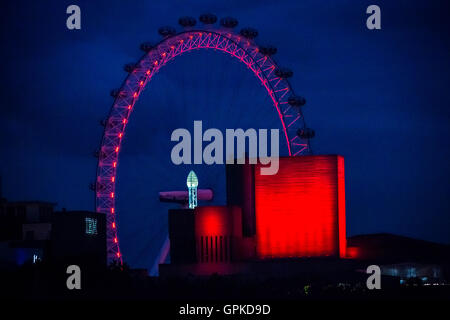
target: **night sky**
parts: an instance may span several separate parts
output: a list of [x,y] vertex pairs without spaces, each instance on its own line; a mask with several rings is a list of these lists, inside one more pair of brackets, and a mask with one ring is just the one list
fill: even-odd
[[[139,44],[145,41],[156,42],[161,39],[156,30],[163,25],[177,26],[178,17],[187,15],[196,17],[205,12],[215,13],[218,17],[233,16],[239,20],[238,29],[249,26],[259,30],[258,43],[275,45],[278,49],[275,58],[280,65],[291,68],[295,74],[291,82],[296,93],[305,96],[307,103],[303,110],[307,124],[317,132],[312,144],[315,154],[342,154],[346,162],[347,236],[364,233],[387,232],[450,244],[450,171],[449,158],[450,119],[449,6],[446,1],[253,1],[11,1],[1,4],[1,28],[0,173],[3,183],[3,196],[9,200],[40,200],[56,202],[58,208],[94,210],[94,194],[87,186],[95,180],[96,160],[92,154],[99,146],[103,129],[98,122],[106,117],[113,102],[109,94],[111,89],[119,87],[126,76],[122,65],[140,59]],[[224,204],[224,166],[174,166],[170,161],[171,131],[181,127],[192,130],[194,120],[202,120],[204,128],[280,128],[279,120],[263,89],[253,74],[231,57],[217,52],[196,52],[181,57],[162,69],[147,86],[134,110],[124,138],[118,173],[117,206],[121,247],[125,260],[135,267],[150,267],[165,237],[167,226],[167,208],[177,206],[159,203],[157,191],[183,189],[189,169],[197,171],[201,188],[212,187],[215,192],[215,203]],[[382,30],[371,31],[366,28],[366,7],[377,3],[381,8]],[[66,7],[71,4],[80,5],[82,15],[81,30],[67,30],[66,25]]]

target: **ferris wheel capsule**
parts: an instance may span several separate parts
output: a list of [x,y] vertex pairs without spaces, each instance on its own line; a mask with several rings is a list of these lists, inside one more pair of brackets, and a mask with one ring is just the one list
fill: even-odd
[[97,150],[93,152],[93,156],[96,158],[100,159],[101,160],[105,158],[105,156],[106,156],[104,151],[100,150]]
[[124,67],[124,70],[129,73],[132,73],[136,68],[136,64],[134,63],[128,63],[130,64],[126,64]]
[[255,29],[251,28],[245,28],[241,30],[240,33],[242,36],[248,39],[253,39],[257,37],[258,33],[259,32]]
[[209,13],[204,14],[200,15],[199,20],[204,24],[212,24],[216,23],[217,19],[217,16],[213,14]]
[[292,106],[299,107],[305,105],[306,101],[304,97],[298,96],[292,96],[288,98],[288,104]]
[[232,17],[225,17],[221,19],[220,22],[221,25],[226,28],[231,28],[229,29],[236,27],[238,24],[238,20]]
[[302,128],[297,130],[297,134],[300,138],[307,139],[311,139],[315,137],[315,131],[313,129],[309,128]]
[[168,26],[164,26],[160,28],[159,27],[158,32],[161,36],[166,37],[174,36],[176,34],[176,30],[172,27]]
[[193,17],[189,17],[185,16],[187,17],[180,17],[178,21],[179,24],[184,27],[192,27],[196,25],[196,19]]
[[277,48],[269,45],[270,46],[260,46],[259,48],[259,52],[264,55],[267,56],[271,56],[277,53]]
[[112,91],[111,89],[110,95],[115,98],[122,98],[126,97],[126,92],[124,91],[119,90],[121,89],[113,89]]
[[107,129],[112,128],[118,125],[119,123],[120,125],[120,121],[116,119],[111,118],[107,121],[106,125]]
[[275,75],[281,78],[285,79],[289,78],[293,76],[293,71],[289,70],[291,69],[283,68],[279,68],[275,70]]
[[95,182],[97,183],[94,183],[96,191],[98,192],[102,192],[107,189],[104,183],[99,182]]
[[141,44],[140,47],[141,50],[148,53],[149,52],[154,48],[154,45],[152,43],[148,42],[145,42]]

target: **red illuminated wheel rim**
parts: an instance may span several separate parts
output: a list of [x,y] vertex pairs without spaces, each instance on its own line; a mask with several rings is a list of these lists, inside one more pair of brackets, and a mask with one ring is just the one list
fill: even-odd
[[122,256],[119,245],[115,206],[118,160],[123,136],[132,111],[142,91],[155,74],[170,61],[184,53],[200,49],[213,49],[214,51],[226,53],[236,58],[254,73],[266,90],[272,101],[281,123],[289,155],[297,156],[311,153],[308,137],[298,133],[306,129],[304,119],[300,108],[288,100],[295,95],[287,79],[289,75],[283,78],[283,73],[272,57],[258,47],[253,40],[227,30],[206,29],[185,31],[178,33],[169,33],[162,41],[152,48],[134,65],[127,65],[126,70],[129,74],[120,88],[114,92],[115,99],[107,119],[100,148],[98,152],[98,159],[97,174],[95,186],[95,197],[96,211],[106,214],[107,228],[107,252],[108,262],[117,261],[122,262]]

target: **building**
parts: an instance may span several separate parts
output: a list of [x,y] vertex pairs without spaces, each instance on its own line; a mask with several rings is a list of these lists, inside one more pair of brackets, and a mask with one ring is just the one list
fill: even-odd
[[[0,241],[16,240],[20,240],[26,236],[23,234],[24,230],[23,225],[30,225],[26,230],[28,233],[28,237],[30,237],[33,231],[31,225],[38,223],[45,224],[49,223],[54,209],[55,203],[37,201],[9,202],[3,199],[0,203]],[[41,225],[41,232],[45,227]]]
[[252,263],[277,259],[308,258],[345,258],[346,252],[344,159],[340,156],[331,155],[327,156],[281,157],[277,175],[260,175],[260,164],[227,165],[227,206],[212,206],[198,207],[193,210],[169,210],[169,232],[171,265],[160,265],[160,275],[181,274],[231,274],[244,272],[253,268]]
[[395,285],[417,281],[424,284],[440,284],[450,279],[450,246],[388,234],[377,234],[346,237],[345,206],[345,174],[343,157],[334,155],[280,158],[278,174],[274,175],[260,175],[260,164],[226,165],[227,206],[207,206],[169,211],[170,264],[161,264],[159,270],[162,277],[195,275],[204,276],[215,274],[227,275],[244,274],[248,277],[297,277],[303,275],[308,279],[314,276],[336,282],[366,281],[366,267],[373,264],[380,266],[384,284]]
[[85,211],[67,211],[55,212],[54,208],[56,204],[42,201],[10,202],[3,200],[0,204],[0,268],[13,268],[28,263],[35,263],[39,262],[55,264],[63,263],[78,264],[88,264],[92,266],[104,267],[106,262],[106,223],[104,214]]
[[62,211],[53,213],[52,222],[52,227],[50,251],[52,263],[76,264],[80,266],[87,265],[91,268],[104,268],[106,265],[106,219],[105,214],[96,212],[86,211]]
[[450,279],[450,246],[445,244],[440,244],[413,238],[385,233],[378,234],[369,234],[353,236],[348,238],[348,258],[360,261],[367,265],[376,264],[380,266],[383,275],[399,278],[403,283],[409,279],[418,279],[425,284],[438,284]]
[[6,268],[23,265],[27,261],[37,262],[43,259],[45,255],[48,255],[52,216],[55,203],[36,201],[8,202],[3,198],[0,204],[0,267]]
[[344,160],[342,156],[330,155],[320,156],[284,157],[279,159],[279,172],[275,175],[260,175],[260,165],[227,166],[227,199],[229,204],[238,205],[243,208],[243,218],[244,234],[255,237],[258,258],[321,257],[325,256],[346,257],[345,192]]

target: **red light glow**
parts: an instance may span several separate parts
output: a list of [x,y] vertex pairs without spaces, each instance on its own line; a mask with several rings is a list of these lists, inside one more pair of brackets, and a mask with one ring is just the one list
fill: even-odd
[[295,257],[330,256],[345,256],[345,200],[344,159],[340,156],[304,156],[280,158],[279,170],[276,175],[260,175],[260,165],[255,165],[255,199],[257,252],[260,257]]
[[231,220],[227,218],[229,217],[227,207],[222,207],[209,206],[205,207],[198,207],[195,211],[197,216],[195,228],[198,235],[210,236],[223,235],[231,233]]
[[337,175],[338,183],[338,215],[339,237],[339,249],[340,257],[345,257],[346,255],[347,244],[346,239],[346,220],[345,197],[345,178],[344,159],[342,156],[338,156],[338,171]]
[[346,254],[347,258],[354,259],[358,259],[363,257],[363,256],[359,247],[348,247],[347,250]]
[[195,208],[195,225],[196,245],[197,255],[199,262],[220,262],[229,261],[231,254],[234,241],[241,237],[242,233],[241,212],[240,207],[209,206],[200,207]]

